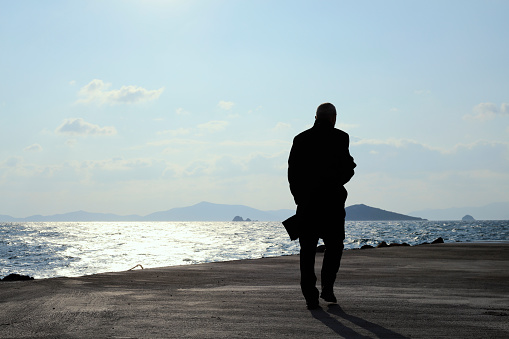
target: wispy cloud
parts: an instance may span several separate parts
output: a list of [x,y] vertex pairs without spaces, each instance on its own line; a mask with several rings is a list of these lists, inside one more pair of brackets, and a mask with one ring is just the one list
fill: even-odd
[[42,146],[36,143],[26,147],[26,148],[23,149],[23,151],[28,152],[39,152],[43,150]]
[[500,115],[509,115],[509,103],[501,103],[500,108],[497,104],[489,102],[481,103],[475,106],[472,110],[472,114],[468,114],[463,117],[465,120],[469,120],[482,121],[480,122],[491,120]]
[[407,139],[402,139],[391,138],[382,140],[378,139],[362,139],[352,142],[351,143],[352,146],[369,145],[385,145],[399,148],[402,147],[413,144],[417,144],[426,147],[428,147],[415,141]]
[[254,153],[247,153],[242,156],[234,156],[230,154],[225,154],[220,156],[216,156],[205,159],[194,160],[186,166],[177,171],[178,175],[199,177],[204,176],[208,176],[213,177],[217,180],[240,178],[246,175],[256,175],[265,174],[280,175],[285,172],[287,164],[287,152],[267,153],[256,152]]
[[207,142],[205,141],[190,139],[174,138],[176,139],[168,139],[155,141],[147,143],[148,146],[159,146],[178,145],[194,145],[207,144]]
[[218,103],[218,107],[225,110],[229,110],[234,106],[234,102],[228,101],[221,101]]
[[287,149],[290,150],[291,142],[287,140],[281,140],[273,139],[271,140],[244,140],[240,141],[232,140],[226,140],[219,143],[219,145],[223,146],[236,147],[242,148],[249,147],[257,148],[264,147],[274,147]]
[[441,172],[448,170],[458,171],[479,170],[488,169],[496,171],[509,171],[509,161],[508,163],[509,142],[487,141],[481,140],[467,144],[457,144],[450,148],[437,148],[418,142],[404,139],[372,140],[364,139],[351,144],[350,150],[358,165],[357,172],[384,172],[402,175],[409,175],[428,171]]
[[79,103],[89,103],[93,102],[99,104],[129,104],[155,100],[160,96],[164,89],[162,88],[155,90],[148,90],[144,88],[130,85],[128,86],[123,86],[119,89],[108,90],[112,84],[106,83],[99,79],[94,79],[88,84],[81,88],[78,94],[83,98],[78,100]]
[[358,124],[354,124],[338,123],[337,126],[340,129],[345,131],[349,131],[353,129],[358,128],[359,126]]
[[287,123],[280,122],[279,121],[273,129],[272,127],[272,131],[275,132],[280,132],[287,131],[291,129],[291,125]]
[[198,129],[204,132],[214,133],[217,132],[224,130],[229,124],[229,122],[227,121],[209,121],[209,122],[198,125]]
[[88,161],[83,162],[79,165],[81,169],[99,170],[116,171],[120,171],[139,168],[144,168],[152,166],[155,161],[148,159],[141,158],[127,159],[119,157],[104,160]]
[[68,139],[67,141],[66,139],[65,145],[69,146],[70,147],[74,147],[76,145],[77,141],[76,139]]
[[54,131],[58,134],[77,135],[87,136],[85,135],[115,135],[117,132],[115,127],[111,126],[101,127],[97,125],[92,124],[85,121],[81,118],[71,118],[69,119],[65,119],[64,122]]
[[180,107],[176,109],[176,114],[181,115],[189,115],[190,113],[191,112],[187,111],[184,109]]
[[179,129],[171,130],[167,130],[159,132],[156,133],[160,135],[162,134],[166,134],[172,136],[177,136],[186,135],[190,134],[191,130],[187,128],[177,128]]

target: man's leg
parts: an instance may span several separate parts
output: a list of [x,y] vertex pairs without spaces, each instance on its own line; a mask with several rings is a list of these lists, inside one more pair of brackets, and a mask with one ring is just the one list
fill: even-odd
[[333,292],[334,283],[339,269],[343,250],[344,248],[342,236],[333,235],[331,236],[327,236],[323,238],[325,246],[324,258],[323,260],[321,274],[321,280],[322,292],[321,297],[328,302],[337,302]]
[[301,235],[299,239],[301,249],[300,250],[300,266],[301,278],[300,283],[302,292],[305,298],[308,309],[317,308],[319,304],[318,297],[319,299],[319,292],[315,285],[317,280],[314,269],[316,250],[319,236],[310,234]]

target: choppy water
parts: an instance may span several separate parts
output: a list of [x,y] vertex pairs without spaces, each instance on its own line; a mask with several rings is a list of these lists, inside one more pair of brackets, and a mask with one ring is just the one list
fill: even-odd
[[[15,273],[41,278],[61,276],[78,276],[102,272],[125,271],[139,264],[146,268],[285,255],[299,253],[298,241],[290,241],[281,223],[277,222],[49,222],[35,223],[0,223],[0,277]],[[432,241],[441,236],[447,242],[509,241],[509,221],[478,221],[472,222],[450,221],[401,221],[397,222],[347,222],[345,245],[347,249],[358,248],[365,244],[375,245],[382,241],[415,244]]]

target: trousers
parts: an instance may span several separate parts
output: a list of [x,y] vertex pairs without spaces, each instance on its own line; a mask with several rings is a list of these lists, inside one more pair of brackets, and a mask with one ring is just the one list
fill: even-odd
[[344,246],[343,242],[344,238],[344,233],[333,231],[329,232],[323,231],[319,229],[309,229],[303,232],[299,238],[300,246],[300,269],[301,277],[300,281],[301,289],[306,301],[312,302],[317,300],[319,296],[319,292],[316,286],[317,278],[315,274],[315,258],[319,239],[322,238],[325,246],[324,256],[321,271],[321,283],[322,291],[327,290],[332,292],[333,288],[340,265]]

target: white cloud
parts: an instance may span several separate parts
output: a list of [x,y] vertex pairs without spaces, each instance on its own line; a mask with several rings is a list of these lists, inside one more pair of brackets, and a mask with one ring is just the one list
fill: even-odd
[[156,133],[160,135],[163,134],[168,134],[172,136],[188,135],[191,132],[190,129],[180,128],[179,129],[173,130],[167,130]]
[[10,157],[5,160],[1,162],[0,163],[0,168],[6,167],[11,168],[17,167],[17,166],[23,162],[23,158],[21,157]]
[[85,121],[81,118],[72,118],[68,119],[65,119],[64,122],[54,131],[58,134],[79,135],[114,135],[117,133],[116,128],[112,126],[102,127],[89,123]]
[[151,142],[150,142],[146,145],[151,146],[156,146],[179,145],[192,145],[207,144],[207,142],[198,140],[188,139],[182,139],[176,138],[174,139],[168,139]]
[[281,140],[273,139],[271,140],[241,140],[243,141],[229,140],[222,141],[217,145],[233,148],[239,148],[241,149],[252,148],[261,149],[259,148],[279,149],[283,149],[289,152],[292,144],[289,140]]
[[175,138],[171,139],[167,139],[150,142],[145,145],[152,147],[165,147],[161,152],[163,154],[183,154],[181,153],[187,154],[191,151],[195,151],[202,148],[203,146],[208,144],[208,142],[194,139]]
[[418,142],[412,140],[404,139],[389,138],[389,139],[384,140],[376,139],[361,139],[357,141],[351,142],[352,147],[353,146],[366,145],[386,145],[395,147],[399,148],[409,144],[418,144]]
[[428,145],[410,140],[393,139],[389,140],[371,140],[359,140],[351,145],[350,151],[357,165],[356,174],[347,187],[349,194],[349,204],[364,203],[383,208],[392,208],[387,205],[387,196],[390,195],[390,205],[395,206],[401,211],[417,210],[416,205],[453,207],[450,204],[465,205],[476,205],[486,202],[507,200],[507,189],[509,181],[509,142],[491,141],[479,141],[469,144],[460,144],[447,148],[434,148]]
[[144,168],[152,166],[153,161],[150,159],[137,158],[133,159],[125,159],[118,157],[110,159],[91,161],[86,161],[81,163],[80,166],[81,169],[99,170],[114,171],[121,171],[139,168]]
[[190,113],[190,112],[185,110],[182,108],[177,108],[176,110],[176,114],[181,115],[189,115]]
[[336,127],[344,131],[351,131],[349,130],[357,128],[360,126],[356,124],[352,124],[338,123]]
[[66,139],[65,145],[69,146],[70,147],[74,147],[77,142],[77,140],[75,139],[68,139],[67,141]]
[[224,121],[209,121],[209,122],[202,124],[201,124],[197,126],[200,130],[211,133],[218,132],[224,130],[229,123],[230,122]]
[[509,103],[502,103],[499,108],[495,103],[487,102],[485,103],[481,103],[475,106],[472,110],[473,114],[468,114],[463,117],[464,119],[469,120],[482,121],[480,122],[491,120],[495,118],[496,116],[501,115],[509,114]]
[[225,110],[229,110],[234,106],[234,102],[228,101],[221,101],[218,103],[218,107]]
[[276,153],[270,154],[257,152],[250,155],[249,156],[246,163],[246,169],[250,174],[253,173],[259,174],[264,173],[281,174],[286,175],[287,171],[288,151],[281,151]]
[[94,102],[100,104],[117,104],[121,103],[128,104],[154,100],[160,96],[164,89],[162,88],[155,90],[148,90],[141,87],[133,86],[123,86],[119,89],[115,90],[107,90],[112,84],[106,83],[99,79],[95,79],[80,89],[78,94],[83,98],[78,100],[79,103],[87,103]]
[[183,176],[203,177],[203,176],[216,178],[212,181],[218,181],[226,179],[240,178],[246,176],[265,174],[278,175],[286,175],[287,161],[288,152],[268,153],[255,152],[253,153],[247,153],[241,156],[235,156],[231,154],[226,154],[219,156],[214,156],[198,160],[194,160],[187,165],[177,170],[178,175]]
[[42,146],[38,144],[33,144],[23,149],[23,151],[28,152],[39,152],[43,150]]
[[501,106],[501,113],[504,114],[509,114],[509,103],[502,103]]
[[509,143],[493,141],[479,141],[469,144],[458,144],[451,148],[435,148],[425,144],[410,140],[400,139],[379,140],[365,139],[351,143],[350,151],[358,166],[355,172],[384,172],[402,176],[425,172],[462,171],[479,170],[488,169],[496,171],[509,171]]
[[291,125],[287,123],[279,122],[278,122],[274,128],[271,130],[274,132],[281,132],[286,131],[291,129]]

